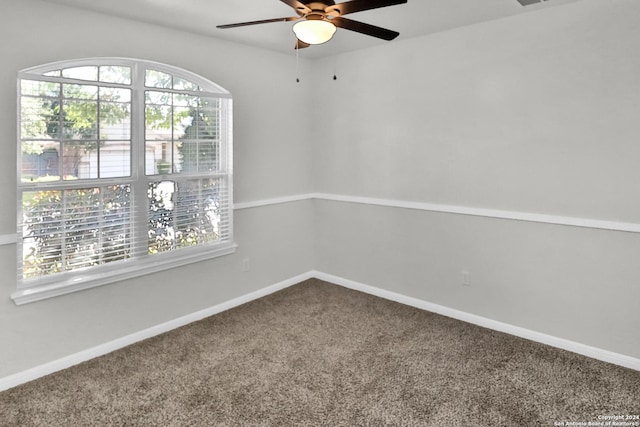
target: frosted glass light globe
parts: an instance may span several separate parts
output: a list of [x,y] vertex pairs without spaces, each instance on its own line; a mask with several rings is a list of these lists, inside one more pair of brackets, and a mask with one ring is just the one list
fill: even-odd
[[332,38],[336,31],[335,25],[327,21],[318,19],[313,20],[309,19],[298,22],[293,26],[293,31],[296,35],[298,39],[305,43],[312,45],[322,44],[328,41]]

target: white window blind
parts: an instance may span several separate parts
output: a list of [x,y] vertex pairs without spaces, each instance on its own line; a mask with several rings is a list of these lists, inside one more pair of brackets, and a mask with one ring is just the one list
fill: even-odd
[[18,287],[13,296],[16,303],[24,303],[225,254],[234,251],[232,219],[232,100],[228,92],[210,81],[181,69],[151,62],[114,58],[101,58],[51,64],[22,71],[18,80],[19,129],[18,148]]

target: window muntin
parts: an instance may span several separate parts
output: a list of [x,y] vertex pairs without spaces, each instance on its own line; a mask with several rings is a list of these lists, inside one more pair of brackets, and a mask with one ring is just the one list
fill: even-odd
[[101,187],[28,191],[22,192],[23,220],[23,228],[28,231],[23,235],[22,246],[22,276],[24,281],[128,259],[132,256],[130,234],[131,210],[131,185],[110,185]]
[[195,259],[227,253],[236,246],[232,242],[231,139],[231,99],[227,92],[205,79],[176,68],[149,62],[118,59],[95,59],[26,70],[19,75],[19,225],[18,288],[33,290],[48,284],[90,283],[92,273],[101,280],[93,281],[100,284],[116,264],[125,267],[155,263],[158,256],[170,265],[172,257],[184,264],[191,255]]
[[155,154],[146,158],[146,171],[155,169],[157,174],[176,173],[214,173],[221,170],[220,155],[220,143],[221,105],[219,99],[215,99],[169,92],[146,91],[145,102],[146,127],[145,131],[146,141],[146,152]]
[[[130,155],[131,147],[131,88],[125,88],[80,84],[64,81],[60,83],[23,79],[20,86],[20,120],[21,182],[51,182],[61,180],[93,179],[109,177],[122,177],[131,175]],[[123,155],[114,157],[106,155],[118,145]]]
[[149,211],[148,235],[149,239],[148,250],[150,254],[154,254],[173,250],[177,248],[217,242],[228,232],[228,225],[222,216],[224,211],[223,207],[227,191],[224,180],[219,178],[206,178],[204,179],[194,179],[150,182],[148,187]]

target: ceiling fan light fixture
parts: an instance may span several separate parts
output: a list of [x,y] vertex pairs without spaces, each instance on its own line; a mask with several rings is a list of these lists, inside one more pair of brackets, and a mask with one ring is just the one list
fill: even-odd
[[332,23],[325,20],[317,19],[308,19],[297,22],[292,29],[298,39],[305,43],[312,45],[316,45],[326,43],[332,38],[336,31],[336,26]]

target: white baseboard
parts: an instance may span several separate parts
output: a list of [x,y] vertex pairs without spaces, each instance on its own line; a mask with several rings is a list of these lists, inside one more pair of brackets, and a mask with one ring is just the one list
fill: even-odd
[[264,288],[211,307],[155,326],[91,348],[0,379],[0,392],[114,351],[135,343],[230,309],[286,288],[308,279],[315,278],[348,288],[463,321],[537,342],[638,371],[640,371],[640,359],[620,354],[537,332],[457,310],[336,276],[313,270]]
[[214,306],[143,330],[91,348],[0,379],[0,392],[8,389],[42,377],[114,351],[202,319],[222,312],[278,291],[313,277],[310,271],[259,290],[233,299]]
[[552,336],[472,314],[407,296],[336,276],[315,271],[310,274],[321,280],[339,285],[348,288],[421,309],[439,314],[490,329],[544,344],[631,369],[640,371],[640,359],[605,350],[580,343]]

